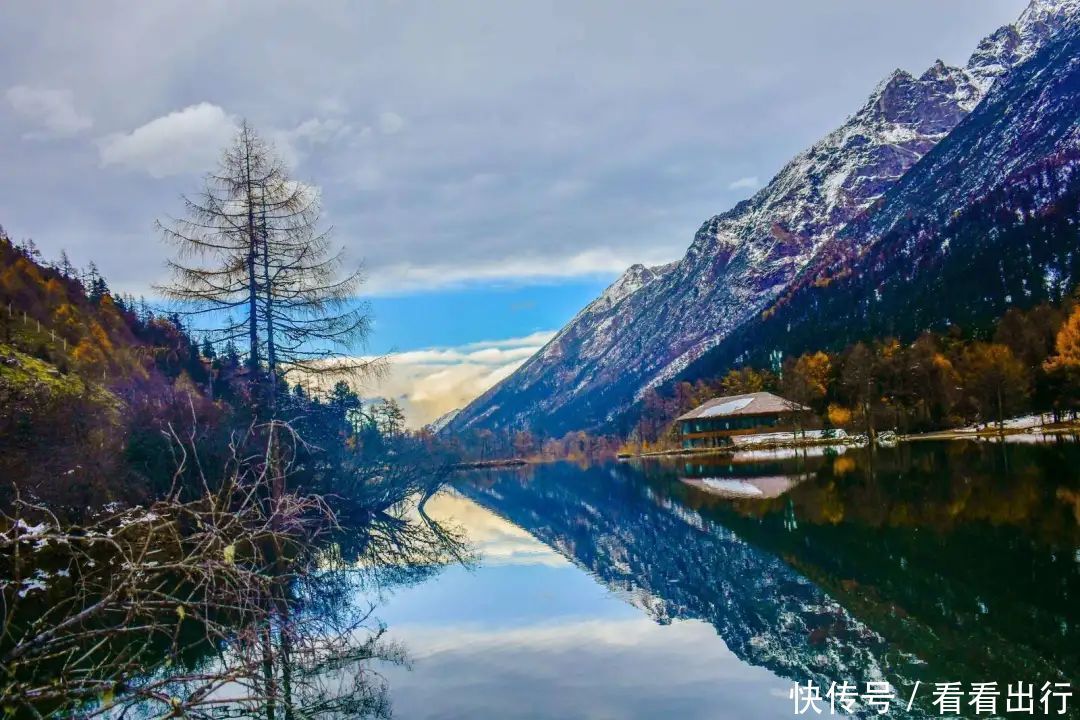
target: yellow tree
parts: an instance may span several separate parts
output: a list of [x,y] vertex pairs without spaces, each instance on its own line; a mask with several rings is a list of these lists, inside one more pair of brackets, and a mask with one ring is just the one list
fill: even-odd
[[1047,369],[1075,369],[1080,368],[1080,305],[1078,305],[1063,324],[1057,334],[1055,344],[1055,353],[1046,363]]
[[826,353],[819,351],[805,354],[793,361],[789,361],[784,369],[783,387],[789,398],[801,403],[814,404],[822,400],[827,393],[832,371],[832,360]]
[[106,357],[100,346],[91,335],[83,337],[74,348],[71,357],[77,366],[86,372],[95,374],[105,370],[107,362]]
[[720,382],[724,395],[738,395],[759,392],[765,389],[766,383],[766,376],[748,365],[740,368],[730,370]]
[[826,353],[820,351],[802,356],[796,362],[796,370],[804,379],[811,400],[823,398],[827,392],[829,380],[832,369],[831,359]]
[[848,408],[838,404],[830,404],[827,409],[827,417],[830,425],[840,428],[846,427],[851,423],[852,417],[852,411]]
[[1059,329],[1055,341],[1055,354],[1046,361],[1044,367],[1052,384],[1054,398],[1055,416],[1064,408],[1071,409],[1074,413],[1080,405],[1080,305],[1078,305]]
[[[827,353],[819,352],[805,354],[794,360],[790,360],[785,364],[782,383],[783,392],[788,399],[800,405],[807,405],[818,411],[823,411],[821,405],[826,395],[832,370],[832,362]],[[799,410],[795,414],[799,427],[803,428],[806,424],[805,411]]]

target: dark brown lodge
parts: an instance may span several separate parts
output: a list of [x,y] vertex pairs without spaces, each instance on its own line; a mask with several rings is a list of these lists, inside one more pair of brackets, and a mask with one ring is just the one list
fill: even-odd
[[794,429],[794,416],[809,409],[768,392],[757,392],[743,395],[730,396],[711,399],[676,419],[683,447],[688,448],[717,447],[732,444],[731,436],[778,432]]

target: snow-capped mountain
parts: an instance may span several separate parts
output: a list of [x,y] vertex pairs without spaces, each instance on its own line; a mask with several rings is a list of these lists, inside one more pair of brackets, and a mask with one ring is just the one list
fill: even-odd
[[[681,504],[666,493],[658,495],[626,465],[607,471],[596,467],[570,483],[562,482],[557,468],[540,466],[528,483],[495,474],[478,483],[460,483],[458,488],[465,496],[509,520],[591,574],[598,581],[661,624],[693,619],[710,623],[729,648],[741,661],[769,669],[784,678],[827,683],[836,676],[860,683],[887,678],[895,682],[912,674],[918,659],[891,655],[885,640],[810,581],[790,568],[782,559],[760,549],[721,524]],[[822,625],[833,629],[820,639]],[[912,712],[905,717],[924,717],[922,712]]]
[[1002,76],[1036,52],[1064,21],[1080,12],[1080,0],[1034,0],[1015,24],[1003,27],[981,42],[964,68],[949,67],[938,61],[918,77],[898,69],[876,87],[867,102],[840,127],[794,158],[758,194],[702,224],[682,261],[656,268],[632,267],[511,376],[469,405],[450,425],[455,431],[480,426],[529,425],[553,432],[593,427],[613,418],[649,388],[673,377],[774,301],[853,220],[867,214],[892,186],[971,112]]
[[1061,28],[996,83],[976,109],[884,195],[874,210],[845,227],[769,310],[768,316],[742,325],[685,371],[683,378],[710,377],[742,360],[759,366],[773,349],[790,354],[881,336],[911,337],[926,330],[942,330],[954,324],[966,329],[983,327],[1012,307],[1059,301],[1080,282],[1080,89],[1080,13],[1073,11],[1068,19],[1057,19]]

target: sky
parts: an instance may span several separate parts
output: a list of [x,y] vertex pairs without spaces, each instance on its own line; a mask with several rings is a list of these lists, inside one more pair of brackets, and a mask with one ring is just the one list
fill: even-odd
[[631,263],[660,263],[680,258],[701,223],[752,194],[796,153],[841,123],[894,67],[919,73],[938,59],[961,65],[981,37],[1020,15],[1024,0],[907,0],[903,3],[783,0],[697,2],[478,0],[464,4],[413,1],[290,3],[269,0],[120,2],[90,0],[68,3],[4,3],[0,18],[0,223],[15,240],[32,237],[48,258],[65,249],[77,265],[95,261],[115,290],[151,295],[168,255],[153,221],[181,213],[181,194],[195,192],[243,117],[276,145],[298,179],[321,189],[325,224],[368,277],[364,292],[375,314],[376,331],[366,352],[396,358],[391,376],[364,392],[399,397],[415,426],[461,404],[508,373]]

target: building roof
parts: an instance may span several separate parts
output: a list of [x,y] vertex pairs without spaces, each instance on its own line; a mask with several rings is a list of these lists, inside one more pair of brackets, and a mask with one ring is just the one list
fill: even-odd
[[711,399],[694,409],[678,417],[676,421],[721,417],[745,416],[779,414],[810,410],[806,407],[768,392],[758,392],[748,394],[715,398]]

